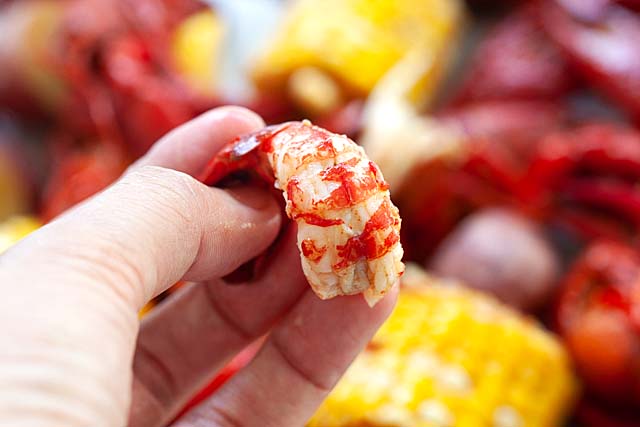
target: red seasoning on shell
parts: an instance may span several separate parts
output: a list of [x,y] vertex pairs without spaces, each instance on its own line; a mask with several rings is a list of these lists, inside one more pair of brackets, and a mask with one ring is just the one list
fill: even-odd
[[287,215],[298,224],[298,242],[303,270],[316,294],[324,299],[342,295],[363,294],[369,304],[373,305],[395,284],[405,269],[402,261],[403,251],[399,241],[401,220],[397,208],[391,203],[388,185],[377,166],[367,158],[364,150],[344,135],[335,134],[306,122],[291,122],[269,127],[252,135],[237,139],[211,161],[202,182],[212,185],[239,169],[252,169],[265,179],[264,170],[272,173],[275,187],[284,193]]

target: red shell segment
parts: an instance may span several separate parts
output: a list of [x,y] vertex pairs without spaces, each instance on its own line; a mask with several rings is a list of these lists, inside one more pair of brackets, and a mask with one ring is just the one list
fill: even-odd
[[[637,186],[637,181],[640,177],[640,133],[630,128],[607,124],[589,124],[570,131],[562,131],[548,135],[538,144],[537,153],[526,175],[527,179],[523,184],[522,189],[524,200],[544,211],[551,210],[558,216],[558,209],[568,204],[592,211],[599,217],[606,213],[603,218],[616,218],[617,222],[635,228],[640,226],[640,193]],[[616,238],[619,232],[610,233],[598,226],[601,231],[595,233]],[[572,225],[576,224],[576,220],[571,220]],[[575,218],[575,211],[570,217]]]
[[351,179],[355,174],[353,167],[359,163],[359,158],[353,158],[349,160],[335,165],[322,171],[320,174],[321,177],[324,181],[343,182],[348,179]]
[[[632,118],[638,119],[640,115],[640,58],[637,54],[640,37],[640,16],[624,7],[613,4],[607,5],[598,16],[588,17],[596,20],[592,22],[584,16],[573,16],[576,10],[568,10],[559,4],[559,0],[548,0],[541,8],[543,25],[547,33],[553,41],[573,64],[575,69],[594,87],[598,89],[621,107],[625,108]],[[591,3],[586,1],[574,2],[579,5]],[[562,1],[563,5],[570,2]]]
[[308,259],[313,262],[317,262],[323,257],[327,250],[326,246],[317,247],[315,241],[309,238],[302,240],[301,249],[304,256]]
[[619,243],[602,241],[591,245],[576,263],[565,280],[557,312],[558,326],[591,393],[608,402],[626,405],[637,405],[640,401],[640,375],[637,369],[640,360],[638,332],[640,328],[640,317],[635,309],[640,303],[640,256],[635,248]]
[[235,172],[243,170],[252,170],[256,172],[258,176],[266,182],[272,183],[274,180],[273,173],[268,166],[266,154],[273,150],[272,143],[273,137],[286,129],[286,124],[282,126],[271,126],[257,132],[247,135],[239,137],[226,146],[215,156],[210,161],[203,172],[200,177],[200,181],[207,185],[214,185]]
[[325,181],[336,182],[341,183],[339,187],[332,191],[328,197],[319,203],[323,208],[330,209],[341,209],[351,207],[362,202],[368,198],[376,191],[386,188],[387,184],[382,180],[376,170],[370,171],[370,173],[362,177],[358,177],[354,167],[359,163],[359,159],[355,158],[346,162],[340,163],[321,172],[321,178]]
[[[384,180],[378,168],[373,162],[369,162],[366,175],[356,168],[362,159],[355,157],[344,162],[339,163],[324,170],[319,174],[322,180],[328,182],[336,182],[340,184],[337,188],[332,191],[328,197],[313,202],[313,210],[317,212],[335,209],[342,209],[352,207],[366,200],[375,192],[388,189],[388,185]],[[317,214],[300,212],[300,208],[296,202],[303,197],[298,178],[293,176],[286,185],[287,198],[290,203],[290,213],[293,219],[301,219],[309,224],[325,227],[343,224],[343,220],[327,219]],[[315,161],[335,157],[337,153],[329,135],[325,132],[313,128],[310,140],[316,139],[320,141],[316,146],[317,151],[312,155],[306,155],[302,158],[304,162]]]
[[[392,212],[393,206],[386,200],[371,217],[367,222],[363,231],[360,235],[349,238],[345,244],[337,247],[341,261],[332,267],[338,271],[362,259],[372,260],[384,256],[389,252],[399,240],[399,233],[392,228],[399,224],[399,219]],[[376,232],[390,228],[391,231],[382,244],[378,244]]]
[[559,50],[542,30],[538,18],[538,6],[534,4],[526,4],[498,23],[481,42],[476,50],[470,65],[470,69],[455,100],[456,104],[466,103],[470,101],[507,99],[516,100],[555,99],[568,91],[573,84],[568,62]]
[[288,181],[286,189],[286,195],[287,199],[291,205],[291,215],[294,216],[298,215],[299,209],[295,201],[300,199],[302,195],[302,190],[299,185],[299,182],[297,178],[293,177]]
[[299,219],[304,220],[308,224],[317,226],[322,227],[326,227],[340,225],[344,223],[344,221],[340,219],[330,219],[324,218],[316,214],[310,213],[300,213],[293,215],[292,219],[296,220]]
[[324,135],[322,141],[318,144],[317,149],[317,157],[322,158],[329,158],[337,156],[336,150],[330,138]]

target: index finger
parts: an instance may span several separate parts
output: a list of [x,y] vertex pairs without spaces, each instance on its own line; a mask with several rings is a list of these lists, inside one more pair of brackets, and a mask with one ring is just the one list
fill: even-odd
[[237,136],[252,132],[264,127],[264,122],[260,116],[248,109],[236,106],[226,106],[213,109],[171,131],[156,143],[147,154],[132,165],[130,171],[145,166],[158,166],[183,172],[193,176],[200,173],[212,156]]
[[312,415],[356,356],[365,346],[393,309],[397,293],[397,286],[372,309],[367,305],[361,295],[339,297],[322,302],[309,288],[299,301],[274,329],[260,352],[253,361],[230,380],[213,396],[180,418],[172,427],[193,427],[209,425],[221,426],[286,426],[303,425]]

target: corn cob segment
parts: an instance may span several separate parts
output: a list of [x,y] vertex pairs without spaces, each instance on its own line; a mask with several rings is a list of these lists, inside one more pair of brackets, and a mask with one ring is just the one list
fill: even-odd
[[577,390],[567,354],[556,339],[533,321],[523,317],[487,296],[455,285],[439,283],[411,266],[405,275],[397,308],[372,341],[366,351],[361,354],[309,423],[307,427],[354,427],[358,426],[409,427],[557,427],[569,410]]
[[358,96],[367,95],[382,76],[399,60],[412,50],[418,49],[428,52],[434,59],[448,56],[464,15],[463,1],[453,0],[298,0],[291,8],[282,27],[270,47],[257,61],[254,70],[254,77],[259,87],[286,87],[288,78],[298,70],[316,68],[332,76],[347,94]]
[[199,93],[210,95],[214,93],[216,81],[216,67],[218,63],[224,29],[222,21],[210,10],[205,10],[196,13],[186,19],[177,27],[173,36],[171,52],[178,72],[184,77],[189,85]]

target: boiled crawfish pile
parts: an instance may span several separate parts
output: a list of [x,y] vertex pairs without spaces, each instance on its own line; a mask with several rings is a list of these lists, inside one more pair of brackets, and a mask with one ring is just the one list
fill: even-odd
[[585,394],[576,414],[581,426],[640,426],[640,378],[640,329],[637,317],[640,304],[640,169],[640,111],[640,2],[598,1],[525,1],[487,33],[475,50],[457,89],[434,114],[441,121],[458,129],[462,137],[461,154],[455,161],[439,158],[415,164],[394,194],[403,218],[403,240],[409,257],[434,269],[438,273],[459,278],[476,287],[493,292],[506,303],[538,312],[564,337],[584,384]]
[[60,2],[40,0],[9,2],[4,13],[16,21],[28,21],[16,48],[28,51],[26,60],[9,59],[6,85],[0,85],[0,103],[11,112],[29,120],[37,118],[51,123],[50,151],[54,160],[43,201],[44,218],[49,219],[112,182],[121,174],[125,167],[165,133],[217,103],[214,99],[201,96],[189,88],[176,72],[168,54],[170,36],[174,28],[186,17],[203,9],[204,5],[196,0],[136,1],[65,0]]

